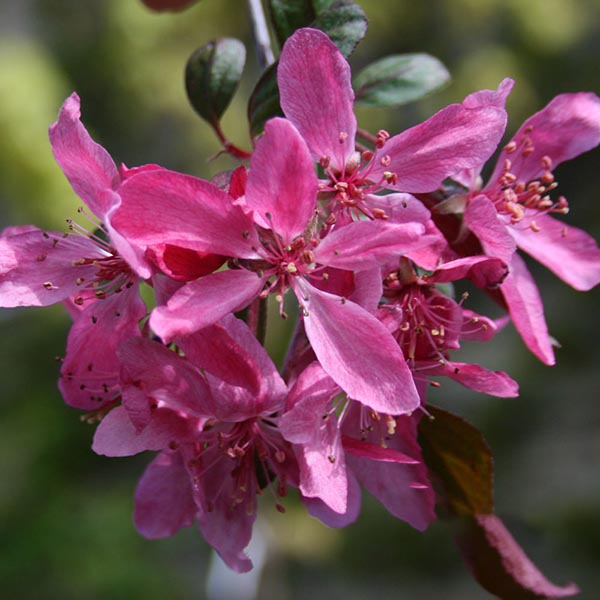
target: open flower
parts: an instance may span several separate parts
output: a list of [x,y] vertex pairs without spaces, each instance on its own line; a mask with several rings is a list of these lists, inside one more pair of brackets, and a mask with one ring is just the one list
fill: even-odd
[[371,218],[385,218],[385,212],[373,202],[373,195],[383,190],[417,193],[435,191],[444,179],[463,170],[479,165],[490,157],[500,140],[506,126],[506,114],[504,108],[493,103],[473,103],[468,96],[463,103],[448,106],[423,123],[392,137],[386,132],[380,131],[375,140],[375,150],[361,153],[356,151],[357,125],[353,107],[354,95],[351,85],[350,67],[333,42],[322,31],[306,28],[297,31],[285,42],[278,66],[278,83],[283,112],[305,139],[314,161],[321,164],[328,178],[319,186],[324,196],[329,197],[331,213],[344,221],[363,214]]
[[284,437],[292,443],[300,468],[300,489],[310,513],[332,527],[343,527],[354,521],[360,512],[360,484],[383,504],[392,515],[409,523],[418,530],[424,530],[435,517],[433,509],[434,495],[416,438],[417,418],[409,415],[398,417],[376,412],[346,398],[332,380],[315,361],[301,373],[290,391],[286,405],[286,410],[278,422]]
[[122,387],[123,405],[112,410],[99,425],[94,442],[94,451],[110,456],[127,456],[146,450],[162,451],[148,467],[136,491],[135,525],[145,537],[156,538],[173,535],[179,528],[197,522],[203,535],[233,570],[241,572],[249,570],[253,564],[243,552],[250,540],[257,513],[257,498],[265,489],[273,494],[278,511],[284,511],[281,501],[288,483],[297,486],[297,465],[290,445],[278,431],[273,417],[285,407],[287,388],[265,350],[242,321],[230,315],[221,323],[187,338],[184,343],[187,359],[157,343],[143,338],[132,338],[124,342],[118,352],[122,363]]
[[499,259],[482,256],[462,258],[446,263],[429,275],[419,275],[407,260],[402,260],[398,269],[389,272],[384,282],[384,302],[377,314],[397,340],[424,395],[430,376],[446,376],[474,390],[500,397],[514,397],[518,395],[518,384],[503,372],[492,372],[477,364],[461,363],[451,360],[449,352],[460,349],[460,340],[489,341],[499,329],[492,320],[463,308],[463,298],[458,302],[440,291],[436,285],[453,282],[468,277],[478,286],[483,288],[499,286],[506,276],[507,266]]
[[77,94],[72,94],[64,103],[57,122],[50,127],[49,135],[54,155],[75,191],[86,204],[88,209],[80,209],[80,217],[88,221],[87,226],[68,219],[69,229],[67,233],[44,231],[32,226],[7,228],[0,237],[0,293],[2,306],[45,306],[64,301],[75,320],[67,341],[67,351],[61,370],[60,388],[66,402],[76,407],[91,410],[110,404],[116,393],[119,366],[115,351],[121,341],[138,333],[138,322],[147,312],[138,292],[138,279],[150,277],[152,271],[139,251],[112,228],[111,215],[120,203],[118,192],[122,176],[105,149],[93,141],[80,120],[80,103]]
[[[275,292],[281,305],[288,288],[294,292],[302,309],[306,332],[316,355],[325,370],[351,397],[378,411],[399,414],[412,411],[418,404],[418,396],[400,349],[382,324],[364,308],[345,298],[319,289],[313,283],[321,279],[324,266],[358,273],[372,268],[431,243],[421,223],[358,222],[322,235],[315,217],[317,186],[314,164],[304,141],[292,124],[282,118],[270,120],[252,156],[244,197],[236,201],[210,183],[174,172],[150,171],[128,179],[119,190],[123,201],[113,220],[119,231],[141,247],[164,242],[175,246],[227,256],[231,268],[190,281],[173,295],[166,304],[155,309],[150,318],[151,328],[165,341],[197,331],[246,306],[254,299]],[[160,219],[156,219],[156,209],[160,206]]]
[[553,171],[559,164],[593,148],[600,143],[600,99],[592,92],[558,95],[546,107],[526,120],[509,143],[504,146],[489,182],[483,187],[477,182],[481,166],[469,173],[463,173],[459,178],[470,190],[466,198],[467,203],[463,221],[479,240],[486,254],[500,258],[510,265],[510,272],[500,289],[514,323],[529,349],[547,364],[554,364],[554,355],[538,290],[524,262],[516,253],[517,247],[540,262],[576,290],[589,290],[600,282],[600,250],[593,238],[580,229],[565,224],[553,216],[568,213],[569,204],[563,195],[553,200],[552,194],[557,185]]

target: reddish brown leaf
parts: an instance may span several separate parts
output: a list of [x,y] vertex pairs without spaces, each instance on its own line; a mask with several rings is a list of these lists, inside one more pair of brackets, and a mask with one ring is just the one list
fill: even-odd
[[565,598],[579,593],[579,588],[573,583],[569,583],[564,586],[557,586],[547,580],[532,562],[496,515],[491,514],[465,517],[460,520],[461,530],[456,537],[456,542],[463,557],[476,580],[487,590],[503,600],[531,600]]
[[430,419],[422,418],[419,427],[419,439],[425,460],[436,486],[440,505],[452,515],[465,516],[493,513],[493,461],[491,452],[482,434],[465,420],[439,408],[429,406],[428,410],[434,418]]

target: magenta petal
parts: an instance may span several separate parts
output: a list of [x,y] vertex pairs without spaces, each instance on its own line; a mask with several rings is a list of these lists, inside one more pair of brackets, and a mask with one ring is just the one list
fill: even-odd
[[454,260],[439,266],[437,270],[427,279],[431,283],[445,283],[454,281],[465,278],[469,278],[476,285],[481,288],[488,287],[494,287],[500,284],[507,275],[508,269],[506,265],[501,259],[484,256],[471,256]]
[[5,229],[0,238],[0,306],[5,307],[28,306],[47,306],[63,300],[76,293],[80,287],[76,284],[80,277],[90,281],[94,279],[96,268],[92,265],[73,265],[73,262],[83,257],[96,258],[104,257],[97,246],[87,239],[74,236],[64,237],[61,233],[41,231],[35,227]]
[[508,308],[511,319],[526,345],[542,362],[552,366],[555,362],[554,354],[544,315],[542,302],[536,285],[524,262],[518,255],[514,253],[510,266],[510,271],[500,288]]
[[87,131],[80,121],[80,101],[77,94],[73,93],[65,102],[61,109],[58,120],[49,129],[50,140],[55,158],[78,196],[82,198],[95,215],[103,220],[112,205],[110,196],[103,196],[102,191],[116,189],[120,182],[120,177],[116,166],[107,151],[101,146],[92,140]]
[[[600,282],[600,250],[594,239],[585,232],[577,228],[569,226],[547,215],[527,215],[523,220],[511,228],[511,232],[519,247],[540,262],[573,288],[582,291],[586,291],[592,288]],[[533,220],[536,225],[535,231],[528,226]]]
[[103,419],[96,430],[92,448],[97,454],[113,457],[131,456],[147,450],[162,450],[168,447],[170,443],[181,441],[191,441],[194,433],[192,423],[169,409],[159,408],[154,411],[152,419],[148,426],[140,432],[137,431],[124,406],[119,406],[110,411]]
[[358,271],[379,266],[395,260],[411,251],[425,246],[431,241],[424,233],[424,227],[419,223],[406,223],[398,224],[385,221],[362,221],[351,223],[343,227],[338,228],[326,236],[314,252],[315,260],[319,263],[337,268]]
[[[267,412],[274,412],[279,408],[287,394],[287,388],[276,367],[267,352],[244,322],[229,314],[219,323],[202,329],[196,333],[177,341],[190,361],[229,385],[244,388],[253,398],[253,416]],[[224,407],[216,407],[215,416],[221,420],[230,421],[238,419],[228,418],[224,411],[230,409]]]
[[421,458],[421,452],[416,439],[416,428],[414,422],[408,416],[397,419],[396,432],[387,443],[390,448],[415,457],[418,464],[404,464],[393,462],[386,462],[359,457],[351,453],[347,453],[347,463],[363,487],[381,502],[392,515],[407,522],[415,528],[422,531],[435,519],[434,506],[435,497],[427,475],[427,470]]
[[146,314],[146,308],[139,295],[137,285],[101,300],[92,300],[90,305],[85,308],[76,319],[69,333],[65,357],[61,367],[60,391],[66,403],[74,407],[86,410],[95,410],[114,400],[119,391],[119,374],[121,365],[117,355],[117,349],[124,340],[140,335],[138,323]]
[[462,531],[456,536],[457,544],[462,555],[477,581],[487,590],[499,598],[512,599],[553,599],[569,597],[577,594],[581,591],[573,582],[560,587],[550,582],[537,568],[515,540],[499,518],[493,514],[472,516],[461,521]]
[[[208,385],[198,369],[187,360],[157,342],[143,338],[131,338],[119,346],[118,355],[122,364],[121,378],[124,385],[141,388],[148,399],[189,415],[202,416],[212,416],[213,400]],[[125,396],[124,404],[127,409],[127,400]]]
[[419,399],[411,373],[399,347],[384,325],[357,304],[318,290],[305,281],[298,280],[296,292],[298,299],[304,310],[304,326],[314,351],[323,368],[350,397],[380,412],[388,414],[400,414],[412,412],[419,404]]
[[296,127],[307,143],[316,163],[324,156],[330,157],[332,165],[342,170],[348,159],[355,151],[356,120],[353,109],[354,93],[351,86],[351,75],[349,65],[337,48],[327,35],[318,30],[305,28],[297,31],[288,39],[283,48],[279,61],[277,74],[281,106],[286,116]]
[[332,510],[323,501],[318,498],[311,498],[302,496],[301,500],[306,507],[310,515],[320,520],[329,527],[336,528],[343,528],[355,522],[360,514],[361,502],[361,491],[357,480],[351,472],[347,472],[348,487],[347,506],[345,513],[339,513]]
[[278,426],[284,438],[293,443],[300,468],[300,490],[304,497],[320,498],[333,512],[345,513],[347,509],[347,481],[345,461],[336,414],[331,411],[330,401],[339,389],[324,372],[317,362],[308,366],[299,377],[290,393],[294,405],[279,418]]
[[149,326],[165,341],[171,341],[174,337],[188,335],[198,330],[213,324],[228,314],[240,310],[249,304],[261,291],[265,281],[252,272],[240,269],[218,272],[201,278],[185,285],[171,297],[166,306],[158,306],[152,313]]
[[506,112],[493,104],[488,106],[472,106],[468,103],[449,105],[437,113],[425,122],[389,139],[380,152],[390,157],[390,163],[385,166],[376,161],[370,177],[376,179],[383,176],[385,170],[397,174],[397,182],[391,187],[400,191],[415,193],[430,192],[438,188],[443,180],[467,169],[478,168],[491,156],[503,135],[506,124]]
[[419,464],[419,461],[399,451],[373,443],[361,440],[357,440],[348,436],[343,436],[342,440],[344,448],[350,455],[375,461],[402,464]]
[[251,158],[250,173],[247,181],[245,201],[248,207],[255,211],[255,218],[260,226],[273,230],[281,236],[286,245],[305,230],[316,209],[317,179],[313,162],[306,144],[292,124],[284,119],[276,118],[267,122],[264,135],[259,139]]
[[[252,569],[253,564],[244,552],[251,539],[253,524],[256,518],[256,512],[248,514],[244,505],[231,506],[230,500],[220,498],[215,504],[210,511],[201,511],[198,515],[198,525],[206,541],[215,549],[226,564],[235,572],[243,573]],[[226,489],[222,492],[223,496],[234,497],[234,490]],[[231,473],[224,473],[223,476],[231,478]]]
[[516,250],[516,244],[505,223],[499,218],[497,209],[491,201],[484,195],[479,195],[470,201],[464,215],[464,219],[466,224],[479,240],[486,254],[496,257],[509,264]]
[[193,522],[197,511],[193,496],[189,477],[179,453],[163,452],[154,459],[147,468],[138,484],[135,495],[135,501],[134,524],[139,533],[150,540],[172,536],[182,527],[190,526]]
[[242,258],[259,258],[256,249],[259,245],[253,221],[239,206],[235,206],[231,197],[211,183],[197,178],[164,169],[158,169],[141,172],[127,179],[118,189],[123,203],[111,214],[111,225],[132,244],[144,247],[166,243],[200,251]]
[[446,376],[458,382],[466,387],[482,393],[505,398],[517,397],[519,393],[519,387],[517,383],[505,373],[501,371],[490,371],[477,364],[473,364],[452,362],[449,362],[428,368],[427,373],[431,375],[441,375]]
[[[553,169],[559,164],[593,148],[600,143],[600,98],[594,94],[583,92],[556,96],[548,105],[525,121],[512,140],[517,146],[517,150],[508,154],[505,149],[500,155],[493,174],[490,179],[491,186],[502,173],[506,158],[512,162],[511,171],[521,180],[525,182],[536,179],[547,169],[541,164],[544,156],[550,157]],[[529,138],[533,151],[523,156],[522,149],[525,138]]]

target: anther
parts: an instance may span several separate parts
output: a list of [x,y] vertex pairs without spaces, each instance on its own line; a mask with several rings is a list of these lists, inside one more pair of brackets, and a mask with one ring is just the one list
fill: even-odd
[[391,163],[391,157],[388,155],[384,155],[380,160],[380,164],[384,167],[388,167]]
[[344,143],[347,139],[348,137],[348,133],[343,131],[339,133],[339,137],[338,137],[340,144]]
[[330,163],[330,157],[327,155],[322,155],[319,161],[320,166],[324,169],[326,169],[329,167]]
[[48,281],[47,281],[43,283],[43,287],[48,290],[52,290],[55,287],[52,282]]
[[504,151],[510,154],[516,150],[517,146],[516,142],[514,140],[510,142],[504,147]]

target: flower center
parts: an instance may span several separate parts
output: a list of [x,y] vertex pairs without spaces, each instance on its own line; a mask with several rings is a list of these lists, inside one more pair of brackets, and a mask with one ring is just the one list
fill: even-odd
[[[549,195],[558,185],[552,172],[552,161],[550,157],[544,155],[540,161],[540,168],[541,174],[537,179],[525,180],[521,175],[529,157],[535,150],[530,134],[533,128],[529,126],[524,131],[523,135],[517,140],[512,141],[503,148],[506,154],[514,156],[514,160],[510,158],[505,158],[501,173],[490,187],[488,193],[499,213],[510,216],[510,223],[514,225],[522,221],[524,217],[534,214],[545,214],[552,213],[565,214],[569,211],[568,203],[564,196],[560,196],[556,202]],[[534,220],[530,220],[527,225],[534,231],[539,231],[539,227]],[[529,171],[531,165],[527,165]]]
[[[203,480],[203,489],[207,492],[208,510],[212,510],[216,502],[223,499],[233,511],[239,506],[245,507],[246,513],[251,516],[256,510],[257,496],[262,494],[263,489],[268,488],[275,498],[275,506],[279,512],[285,511],[279,500],[287,494],[287,474],[286,464],[290,455],[290,448],[272,424],[261,419],[250,419],[233,425],[221,423],[200,433],[194,457],[188,462],[198,485]],[[209,486],[213,478],[211,472],[214,468],[214,474],[220,476],[225,465],[231,465],[230,473],[231,478],[211,490]]]
[[332,167],[330,156],[321,156],[320,163],[328,179],[319,184],[321,198],[325,201],[325,207],[330,220],[336,221],[340,219],[344,222],[366,217],[370,219],[386,219],[387,216],[383,210],[370,206],[368,195],[378,193],[397,181],[397,175],[389,171],[384,171],[382,175],[373,176],[372,171],[377,164],[386,168],[392,163],[389,155],[383,153],[383,149],[390,136],[388,132],[381,129],[373,140],[375,147],[374,151],[368,150],[354,153],[341,170]]

